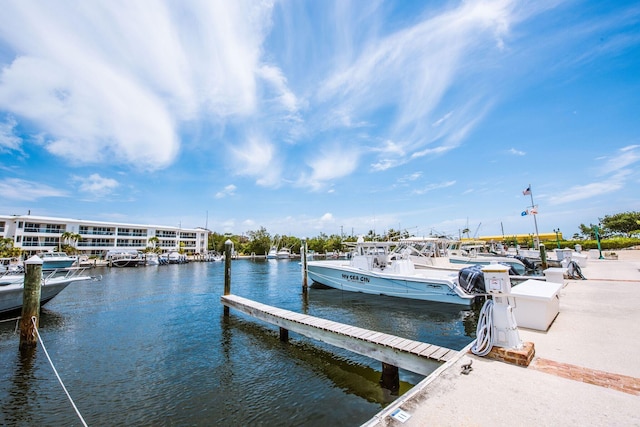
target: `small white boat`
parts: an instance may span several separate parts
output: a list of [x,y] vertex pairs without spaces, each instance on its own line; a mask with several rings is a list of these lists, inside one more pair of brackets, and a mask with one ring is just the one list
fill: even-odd
[[168,260],[169,264],[180,264],[187,263],[187,258],[185,254],[181,254],[176,251],[172,251],[174,252],[170,252],[168,256]]
[[266,259],[277,259],[278,255],[278,250],[277,246],[271,246],[270,250],[269,251],[266,256]]
[[74,256],[67,255],[65,252],[60,252],[53,251],[49,252],[42,252],[37,255],[43,260],[42,269],[45,270],[51,270],[70,267],[76,262],[77,258]]
[[494,263],[499,263],[511,267],[519,275],[524,275],[527,273],[525,264],[520,260],[514,257],[499,253],[494,253],[485,241],[457,241],[451,243],[447,251],[447,255],[451,263],[458,264],[467,264],[488,265]]
[[326,286],[347,291],[456,304],[470,306],[477,294],[467,290],[459,285],[457,271],[429,270],[425,269],[417,270],[408,256],[400,256],[395,253],[395,260],[390,257],[390,248],[397,243],[391,242],[366,242],[360,237],[350,260],[311,261],[307,263],[307,270],[308,278],[314,282]]
[[[55,297],[71,283],[80,281],[92,280],[96,278],[84,274],[84,268],[70,268],[72,269],[56,270],[51,272],[42,279],[41,296],[41,305],[43,305]],[[24,290],[24,274],[19,275],[13,275],[9,283],[4,283],[9,280],[9,275],[2,276],[6,279],[0,285],[0,314],[16,311],[22,309]]]
[[160,265],[160,262],[159,257],[157,253],[149,252],[144,255],[145,263],[145,265],[150,266],[156,266]]
[[284,248],[281,248],[277,251],[276,256],[277,259],[290,259],[291,257],[291,252],[290,248],[282,247]]

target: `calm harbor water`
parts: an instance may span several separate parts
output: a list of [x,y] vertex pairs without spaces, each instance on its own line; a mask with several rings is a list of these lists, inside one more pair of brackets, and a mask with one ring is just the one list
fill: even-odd
[[[292,333],[288,344],[279,341],[277,328],[231,310],[231,316],[225,319],[220,301],[224,285],[224,264],[220,262],[133,268],[96,268],[90,274],[103,276],[101,281],[72,284],[45,306],[41,313],[40,332],[46,347],[68,391],[88,425],[131,426],[208,426],[212,425],[325,426],[354,426],[365,422],[396,397],[379,387],[381,363]],[[232,293],[278,307],[456,349],[466,346],[475,336],[476,312],[456,306],[312,288],[306,297],[302,294],[300,266],[293,260],[235,260],[232,265]],[[81,425],[39,345],[32,357],[22,357],[18,349],[19,339],[13,322],[0,323],[0,426],[64,426]],[[401,371],[401,394],[423,378],[419,375]]]

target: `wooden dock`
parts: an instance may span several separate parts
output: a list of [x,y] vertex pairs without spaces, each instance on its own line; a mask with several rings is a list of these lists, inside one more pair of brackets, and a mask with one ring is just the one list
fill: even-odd
[[229,294],[221,296],[221,302],[226,307],[230,307],[263,321],[279,326],[282,339],[283,331],[291,331],[380,361],[387,364],[426,376],[433,372],[433,362],[446,362],[455,356],[458,352],[451,349],[370,330],[294,312],[267,305],[238,296]]

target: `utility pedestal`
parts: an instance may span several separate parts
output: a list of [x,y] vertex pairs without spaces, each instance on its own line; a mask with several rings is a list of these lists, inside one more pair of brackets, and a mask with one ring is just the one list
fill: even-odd
[[514,300],[511,294],[511,285],[507,266],[500,264],[491,264],[482,268],[485,284],[485,290],[493,296],[492,329],[491,333],[493,346],[487,357],[526,367],[533,358],[535,351],[533,343],[523,343],[520,338],[517,325],[510,300]]

